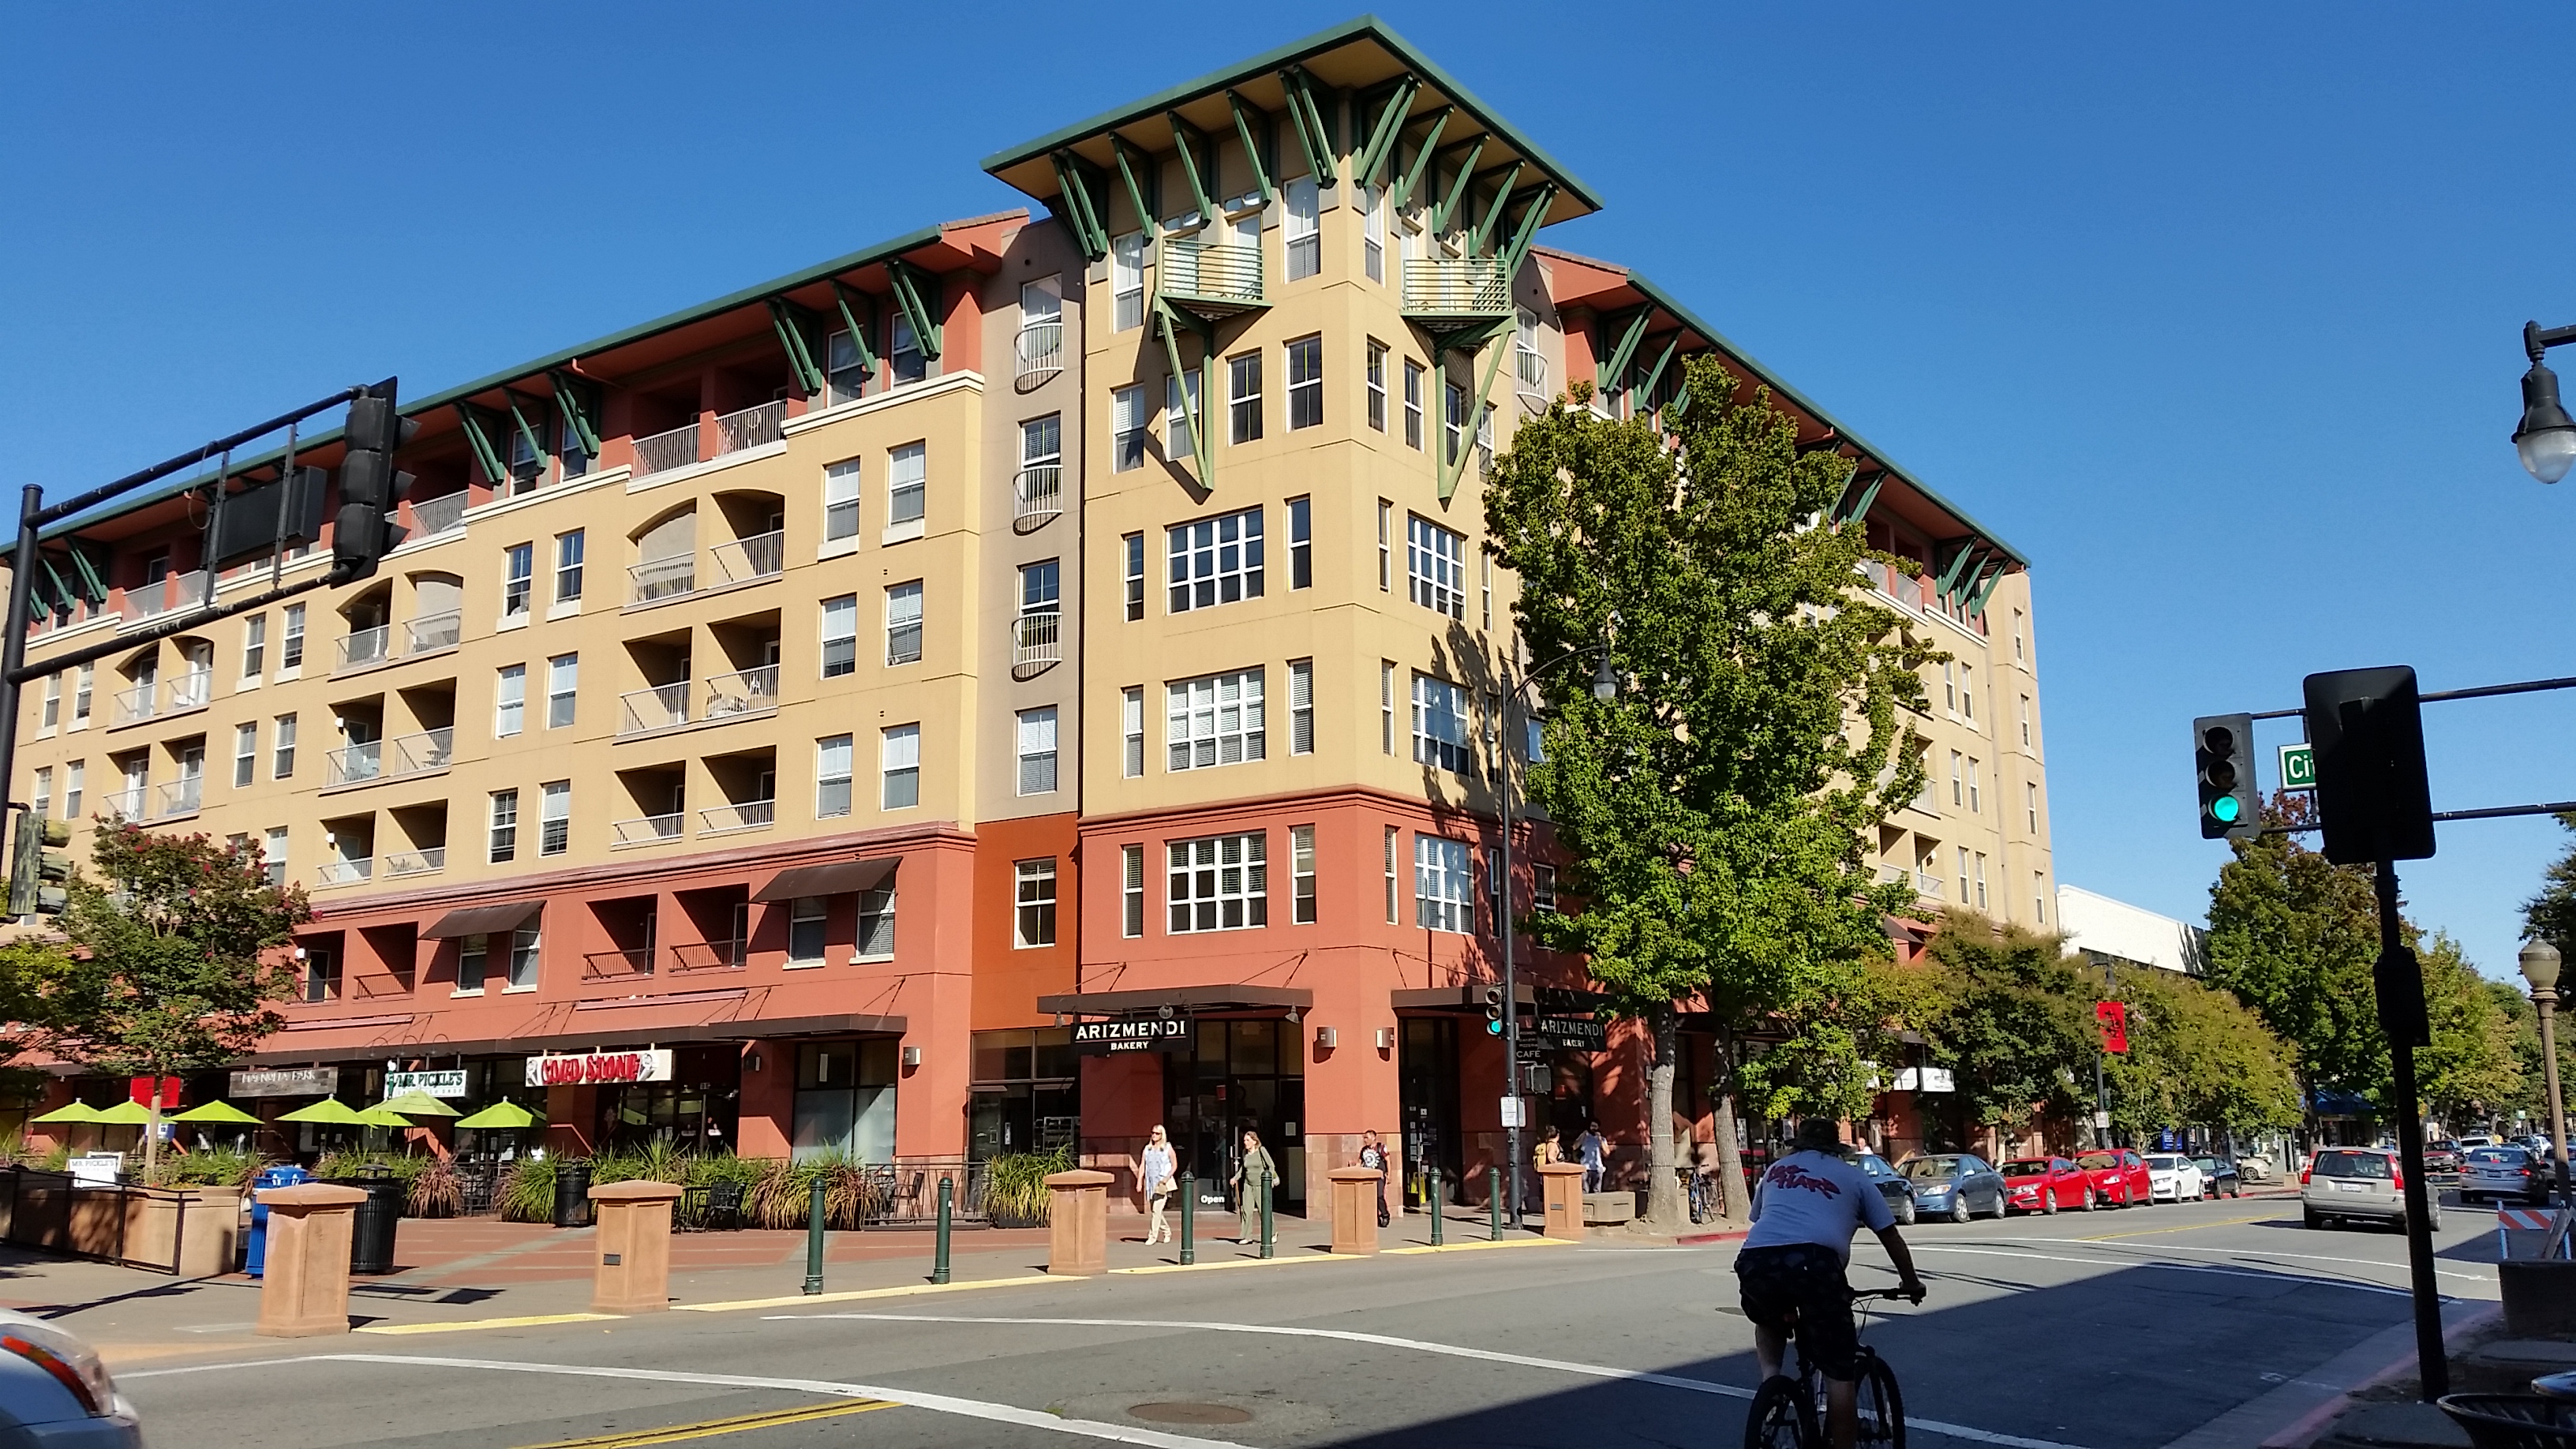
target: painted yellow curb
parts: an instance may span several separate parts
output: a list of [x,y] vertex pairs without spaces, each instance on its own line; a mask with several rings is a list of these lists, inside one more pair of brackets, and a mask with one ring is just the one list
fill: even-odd
[[1335,1255],[1328,1253],[1310,1253],[1294,1256],[1269,1258],[1240,1258],[1189,1264],[1161,1264],[1108,1270],[1114,1274],[1141,1275],[1268,1267],[1301,1264],[1365,1261],[1368,1255]]
[[2276,1214],[2260,1215],[2170,1227],[2088,1236],[2078,1241],[2104,1241],[2198,1230],[2223,1226],[2271,1220]]
[[580,1312],[572,1313],[455,1321],[368,1325],[355,1328],[354,1332],[375,1334],[402,1335],[422,1334],[619,1319],[625,1315]]
[[672,1311],[717,1312],[810,1305],[873,1299],[954,1292],[995,1287],[1074,1282],[1079,1279],[1041,1274],[998,1279],[936,1284],[910,1284],[886,1288],[703,1303],[672,1304]]
[[1478,1240],[1437,1245],[1421,1245],[1382,1250],[1383,1255],[1442,1253],[1505,1248],[1566,1247],[1578,1246],[1574,1241],[1539,1237]]

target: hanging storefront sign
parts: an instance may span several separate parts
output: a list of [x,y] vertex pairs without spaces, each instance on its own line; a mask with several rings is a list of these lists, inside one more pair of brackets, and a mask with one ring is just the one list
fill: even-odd
[[529,1057],[526,1062],[525,1083],[528,1087],[609,1083],[619,1084],[664,1082],[674,1079],[673,1052],[669,1049],[659,1049]]
[[1104,1055],[1143,1050],[1187,1051],[1194,1037],[1193,1019],[1183,1013],[1166,1016],[1157,1014],[1076,1023],[1071,1029],[1071,1041],[1078,1055]]
[[230,1072],[227,1096],[240,1099],[329,1095],[337,1091],[339,1072],[335,1066],[285,1069],[243,1069]]
[[417,1091],[435,1098],[463,1098],[467,1092],[467,1073],[461,1069],[446,1070],[388,1071],[385,1075],[384,1096],[388,1099]]
[[1548,1048],[1596,1051],[1607,1050],[1607,1028],[1605,1023],[1591,1016],[1540,1014],[1536,1020],[1538,1036]]

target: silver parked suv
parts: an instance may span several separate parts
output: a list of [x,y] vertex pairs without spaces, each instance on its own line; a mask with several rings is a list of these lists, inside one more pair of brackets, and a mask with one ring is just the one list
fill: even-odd
[[[2344,1219],[2374,1220],[2401,1227],[2405,1221],[2404,1182],[2396,1152],[2381,1148],[2329,1148],[2320,1150],[2302,1176],[2301,1194],[2306,1227],[2319,1228]],[[2439,1197],[2428,1195],[2428,1227],[2438,1230],[2440,1225]]]

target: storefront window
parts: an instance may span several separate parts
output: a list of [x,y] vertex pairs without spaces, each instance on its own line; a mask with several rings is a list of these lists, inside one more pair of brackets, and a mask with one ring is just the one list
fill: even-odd
[[891,1162],[895,1156],[896,1094],[900,1041],[891,1037],[803,1045],[799,1047],[792,1143],[793,1156],[800,1160],[836,1150],[862,1162]]
[[686,1151],[712,1155],[734,1149],[739,1105],[740,1060],[738,1047],[726,1046],[678,1049],[673,1082],[630,1085],[607,1085],[599,1088],[599,1117],[604,1151],[631,1151],[659,1142]]
[[1280,1201],[1302,1202],[1304,1194],[1304,1034],[1301,1026],[1274,1019],[1255,1020],[1202,1020],[1197,1022],[1193,1053],[1165,1057],[1165,1122],[1207,1206],[1223,1201],[1224,1185],[1239,1154],[1242,1129],[1257,1130],[1281,1173]]
[[1074,1145],[1079,1133],[1079,1069],[1067,1026],[973,1033],[972,1042],[971,1133],[970,1152],[976,1161],[1008,1153],[1043,1152]]

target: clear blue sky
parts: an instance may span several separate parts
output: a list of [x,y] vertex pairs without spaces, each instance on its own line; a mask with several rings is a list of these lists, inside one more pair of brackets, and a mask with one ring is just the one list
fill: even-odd
[[[2195,918],[2223,850],[2196,840],[2187,733],[2192,714],[2293,705],[2311,669],[2413,662],[2430,687],[2576,673],[2568,648],[2576,482],[2544,489],[2513,461],[2521,322],[2576,322],[2576,210],[2561,103],[2576,14],[2565,7],[1684,7],[1662,15],[1548,6],[1389,4],[1380,13],[1600,191],[1608,210],[1546,239],[1641,267],[2032,557],[2059,878]],[[726,5],[23,7],[8,15],[0,181],[14,201],[0,236],[0,483],[84,487],[339,385],[398,372],[411,393],[434,389],[927,223],[1016,204],[973,165],[982,154],[1350,16],[1342,7],[1293,4],[1068,20],[1061,6]],[[2447,807],[2576,797],[2575,694],[2430,708],[2435,800]],[[2518,903],[2564,836],[2546,820],[2444,827],[2440,857],[2404,872],[2413,914],[2462,938],[2484,970],[2510,973]]]

